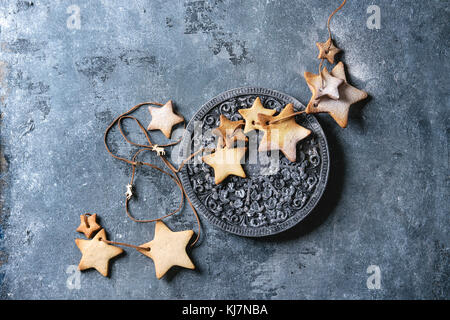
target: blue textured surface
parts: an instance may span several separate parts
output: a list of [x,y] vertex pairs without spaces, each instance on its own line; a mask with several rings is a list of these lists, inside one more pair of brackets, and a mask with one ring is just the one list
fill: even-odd
[[[339,129],[327,115],[318,116],[327,136],[332,161],[329,185],[318,209],[306,220],[290,231],[268,239],[248,239],[228,234],[208,224],[203,225],[204,237],[200,246],[190,253],[198,270],[172,270],[162,281],[155,278],[152,260],[130,249],[112,264],[111,278],[104,278],[95,271],[81,273],[81,289],[68,289],[66,268],[79,262],[80,254],[74,243],[80,213],[97,212],[111,239],[137,244],[149,241],[153,235],[153,224],[137,224],[127,219],[123,210],[125,186],[131,169],[107,155],[102,140],[103,131],[113,118],[138,102],[175,100],[177,110],[188,120],[205,101],[226,90],[242,86],[266,87],[285,92],[307,104],[311,94],[302,77],[304,71],[316,72],[318,63],[315,42],[327,40],[326,19],[339,1],[320,0],[282,1],[124,1],[80,1],[2,1],[0,5],[0,83],[1,137],[0,296],[9,299],[72,298],[92,299],[101,298],[268,298],[287,299],[308,298],[352,299],[449,298],[449,104],[449,1],[350,1],[331,23],[336,41],[345,52],[341,57],[346,64],[350,82],[371,95],[369,102],[352,107],[347,130]],[[139,204],[132,204],[137,217],[159,217],[176,204],[178,197],[165,177],[146,171],[138,175]],[[166,220],[173,230],[195,228],[195,220],[186,208],[181,214]],[[375,3],[381,7],[381,30],[371,30],[366,27],[367,7]],[[381,290],[369,290],[366,285],[368,265],[379,265],[381,272]],[[81,30],[67,29],[67,8],[71,3],[80,6]],[[115,149],[125,156],[131,155],[132,150],[116,136]],[[150,119],[144,109],[138,115],[144,124]],[[138,132],[129,126],[130,136]]]

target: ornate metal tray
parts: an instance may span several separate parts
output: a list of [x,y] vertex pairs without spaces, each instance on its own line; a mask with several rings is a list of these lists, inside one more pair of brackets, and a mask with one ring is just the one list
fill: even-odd
[[[296,116],[297,123],[313,131],[308,137],[297,144],[297,162],[290,162],[281,152],[278,171],[273,174],[262,174],[264,168],[259,164],[243,163],[247,178],[230,176],[218,186],[214,182],[214,170],[200,161],[187,163],[180,173],[183,186],[197,210],[212,223],[226,231],[242,236],[257,237],[271,235],[287,230],[305,218],[316,206],[326,186],[329,169],[329,156],[327,142],[324,132],[314,116],[306,114]],[[245,87],[227,91],[212,99],[202,106],[189,123],[181,145],[184,149],[189,145],[211,146],[211,139],[207,136],[198,141],[193,140],[194,124],[200,124],[204,132],[220,125],[219,117],[222,113],[231,120],[243,119],[237,110],[241,108],[250,108],[255,98],[259,96],[265,108],[274,108],[278,112],[288,103],[293,103],[296,112],[305,108],[301,103],[291,96],[269,89]]]

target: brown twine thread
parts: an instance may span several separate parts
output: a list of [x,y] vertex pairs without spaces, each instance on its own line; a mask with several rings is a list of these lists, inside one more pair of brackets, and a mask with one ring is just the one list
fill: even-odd
[[[329,41],[329,43],[327,48],[325,51],[327,54],[332,44],[332,38],[330,24],[332,18],[337,12],[341,10],[344,5],[345,5],[347,0],[344,0],[339,7],[332,12],[328,18],[327,22],[327,26],[329,37],[327,41]],[[322,58],[319,65],[319,74],[321,74],[321,68],[323,64],[324,59]]]
[[332,38],[331,34],[330,23],[331,20],[334,15],[335,14],[342,9],[346,2],[346,0],[343,0],[343,1],[340,6],[331,13],[327,21],[327,27],[329,35],[329,39],[331,39]]
[[268,124],[272,124],[280,122],[284,120],[289,119],[293,117],[298,115],[303,114],[306,112],[304,111],[299,111],[294,113],[293,113],[287,116],[277,119],[269,121]]
[[[327,26],[329,37],[327,41],[329,41],[327,49],[325,51],[327,54],[332,44],[332,38],[330,24],[332,18],[337,12],[341,10],[344,5],[345,5],[347,0],[343,0],[343,1],[340,6],[333,11],[328,18],[327,22]],[[321,79],[321,86],[324,87],[324,80],[322,74],[323,61],[326,59],[322,58],[319,64],[319,71],[318,73]]]
[[289,119],[298,115],[306,113],[306,111],[300,111],[293,113],[289,115],[278,119],[272,120],[269,121],[264,124],[259,123],[261,122],[256,122],[256,124],[263,125],[268,125],[273,124]]
[[152,250],[148,247],[145,247],[137,246],[130,244],[119,242],[112,241],[100,238],[99,237],[99,241],[102,241],[106,243],[111,244],[117,245],[124,246],[137,249],[149,251]]
[[[126,197],[125,207],[127,215],[132,221],[143,223],[159,221],[168,217],[180,211],[186,198],[192,210],[198,225],[198,230],[197,237],[190,246],[194,246],[199,240],[201,229],[201,223],[197,212],[185,191],[179,178],[176,173],[178,173],[188,161],[204,150],[203,148],[190,155],[189,157],[183,160],[179,168],[174,167],[163,154],[156,153],[172,173],[169,172],[151,163],[136,161],[139,154],[144,151],[153,151],[154,144],[153,144],[147,131],[142,125],[137,118],[130,115],[133,112],[145,105],[151,105],[162,106],[164,105],[156,102],[145,102],[136,105],[126,112],[117,117],[107,128],[104,135],[104,144],[107,151],[113,158],[126,162],[132,166],[132,172],[130,181],[130,185],[133,185],[133,183],[136,171],[136,166],[147,166],[169,176],[173,180],[180,190],[181,194],[180,204],[175,210],[161,217],[154,219],[139,220],[132,216],[129,210],[129,202],[130,198]],[[141,148],[133,156],[131,160],[117,156],[110,149],[107,142],[107,136],[116,123],[123,138],[130,144]],[[139,144],[132,141],[127,137],[122,128],[122,121],[125,119],[130,119],[134,120],[144,134],[148,142],[148,145]],[[177,144],[181,141],[181,137],[179,140],[167,144],[157,145],[160,147],[170,147]]]

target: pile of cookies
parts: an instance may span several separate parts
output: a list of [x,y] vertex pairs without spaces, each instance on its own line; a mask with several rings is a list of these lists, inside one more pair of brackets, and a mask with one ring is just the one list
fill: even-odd
[[368,97],[367,93],[348,84],[345,73],[344,64],[340,61],[329,73],[326,67],[322,68],[323,63],[326,59],[332,66],[335,62],[335,56],[342,50],[335,46],[331,34],[330,23],[331,19],[345,4],[347,0],[344,0],[340,6],[332,12],[327,21],[327,25],[329,36],[326,42],[317,42],[316,45],[319,50],[318,60],[320,58],[319,73],[315,74],[308,72],[304,72],[304,77],[308,86],[312,92],[312,96],[305,110],[308,113],[329,113],[337,123],[343,128],[347,127],[349,106]]
[[293,104],[289,103],[284,108],[278,115],[274,115],[277,110],[264,108],[258,96],[253,103],[251,108],[243,108],[237,111],[243,116],[244,120],[232,121],[228,119],[223,115],[220,116],[220,125],[212,131],[218,138],[218,142],[216,150],[212,153],[202,157],[203,161],[214,169],[215,177],[215,183],[220,184],[228,175],[235,175],[243,178],[247,177],[241,165],[241,161],[245,154],[247,149],[246,147],[233,147],[235,141],[247,141],[245,134],[255,130],[261,130],[264,134],[258,148],[258,152],[265,152],[275,150],[279,150],[292,162],[296,162],[296,146],[298,142],[308,136],[311,132],[310,130],[301,126],[295,121],[294,116],[298,114],[294,112]]

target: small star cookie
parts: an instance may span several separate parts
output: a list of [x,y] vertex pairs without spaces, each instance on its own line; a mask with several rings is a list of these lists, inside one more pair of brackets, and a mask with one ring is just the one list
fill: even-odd
[[327,97],[321,97],[317,105],[312,104],[308,104],[307,108],[305,109],[306,113],[321,113],[325,112],[330,114],[337,123],[343,128],[347,127],[348,119],[348,114],[350,106],[355,103],[367,98],[367,93],[354,87],[347,83],[345,73],[344,64],[340,62],[331,70],[331,75],[344,81],[339,87],[339,100],[334,100]]
[[280,150],[286,157],[286,158],[292,162],[296,162],[296,148],[297,142],[303,139],[309,135],[312,132],[296,123],[294,116],[275,123],[270,124],[269,122],[284,118],[293,114],[294,113],[293,104],[289,103],[285,107],[277,116],[269,116],[262,114],[258,114],[259,121],[264,129],[265,130],[264,135],[260,143],[258,150],[259,152],[263,152],[273,150]]
[[247,141],[247,137],[246,137],[241,129],[238,129],[244,125],[244,120],[234,121],[229,120],[226,116],[220,114],[220,126],[212,130],[212,133],[219,137],[223,138],[226,146],[231,147],[234,141]]
[[[80,216],[80,220],[81,220],[80,224],[76,230],[78,232],[84,233],[87,238],[90,239],[95,232],[101,229],[101,227],[96,221],[97,214],[89,215],[91,214],[84,214]],[[86,225],[86,221],[87,219],[87,223]]]
[[334,64],[334,56],[342,50],[335,46],[331,38],[330,38],[324,43],[317,42],[316,45],[318,47],[319,51],[318,59],[327,59],[329,63]]
[[160,130],[166,137],[170,139],[171,134],[173,126],[180,123],[184,121],[184,118],[174,113],[173,109],[172,100],[170,100],[162,107],[157,107],[149,106],[148,109],[150,113],[152,118],[150,123],[147,128],[147,130]]
[[154,239],[151,241],[140,245],[140,247],[150,248],[150,250],[136,249],[141,253],[153,260],[155,267],[156,277],[160,280],[170,268],[174,266],[178,266],[190,269],[196,269],[186,252],[186,246],[194,233],[193,230],[188,230],[176,232],[171,231],[162,221],[157,221],[155,225],[155,230]]
[[105,277],[109,275],[108,274],[109,260],[119,255],[123,252],[123,249],[106,243],[102,241],[102,239],[107,240],[105,230],[101,229],[92,240],[75,239],[76,244],[81,252],[82,253],[82,257],[79,264],[78,269],[82,271],[87,269],[94,268]]
[[271,116],[277,111],[273,109],[268,109],[264,108],[259,97],[257,97],[254,102],[251,108],[239,109],[238,111],[242,116],[245,120],[244,134],[256,129],[261,130],[262,128],[258,123],[258,114],[262,114],[266,115]]
[[225,146],[224,148],[219,148],[215,150],[215,152],[208,155],[202,157],[202,161],[209,165],[214,169],[215,177],[215,181],[216,185],[220,184],[224,179],[230,175],[235,175],[243,178],[247,177],[241,165],[241,160],[245,155],[247,147],[235,148],[229,148]]

